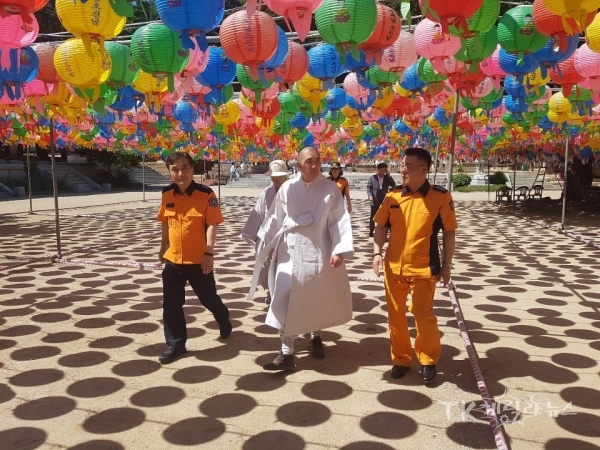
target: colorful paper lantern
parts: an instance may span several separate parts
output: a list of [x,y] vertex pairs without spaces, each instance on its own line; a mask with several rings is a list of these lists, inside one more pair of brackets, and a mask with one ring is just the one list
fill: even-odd
[[[9,65],[0,67],[0,96],[7,95],[10,100],[14,101],[22,97],[22,88],[25,83],[33,81],[37,75],[39,64],[37,55],[31,47],[25,47],[21,49],[13,48],[0,48],[0,60],[4,60],[8,59]],[[4,54],[8,52],[8,58]]]
[[500,0],[483,0],[481,7],[471,16],[466,18],[466,24],[469,32],[462,33],[457,29],[455,25],[449,25],[449,30],[450,34],[457,36],[463,35],[466,38],[473,37],[480,33],[484,33],[491,29],[495,24],[500,12]]
[[32,14],[42,9],[48,2],[48,0],[0,0],[0,18],[4,18],[10,15],[20,15],[25,23],[30,23],[31,15]]
[[234,61],[228,58],[224,50],[218,47],[209,47],[208,52],[209,55],[207,64],[205,68],[196,78],[197,81],[204,85],[209,87],[214,91],[214,95],[220,96],[219,98],[223,99],[223,88],[231,84],[234,80],[236,76],[236,65]]
[[574,20],[580,28],[586,22],[588,13],[596,11],[600,8],[600,0],[544,0],[545,5],[549,11],[562,17],[565,21],[565,30],[568,26],[567,20],[570,19]]
[[343,2],[336,0],[324,0],[315,13],[315,22],[322,39],[327,43],[335,46],[338,53],[344,62],[346,52],[351,51],[355,59],[358,59],[358,45],[367,41],[374,31],[377,20],[377,7],[375,1],[369,0],[347,0]]
[[592,51],[587,44],[584,44],[575,52],[574,61],[576,71],[582,76],[588,79],[590,87],[594,91],[600,91],[600,54]]
[[315,46],[308,51],[309,62],[308,63],[308,74],[313,77],[323,81],[323,89],[327,90],[333,87],[334,79],[344,73],[345,68],[339,55],[335,48],[331,45],[325,44],[321,44]]
[[111,58],[112,66],[111,73],[106,83],[109,87],[115,91],[134,82],[138,75],[140,70],[134,60],[130,47],[116,42],[110,41],[105,43],[105,48]]
[[131,39],[131,49],[133,57],[137,65],[144,71],[160,78],[166,78],[170,93],[174,90],[174,74],[182,71],[186,66],[189,56],[189,51],[183,49],[178,35],[166,26],[162,24],[149,24],[138,28],[134,33]]
[[108,52],[98,43],[94,41],[88,43],[89,47],[86,46],[81,38],[74,38],[66,41],[57,48],[53,58],[55,67],[61,79],[73,86],[84,88],[97,88],[108,79],[112,68],[112,63]]
[[401,32],[401,18],[393,9],[380,3],[377,3],[377,17],[374,31],[366,41],[359,45],[359,48],[364,51],[368,61],[374,64],[381,64],[382,58],[382,51],[391,46],[398,38]]
[[562,52],[566,51],[568,46],[567,37],[577,35],[590,25],[596,16],[596,10],[591,11],[582,23],[577,22],[571,18],[564,18],[548,10],[543,0],[535,0],[533,4],[533,18],[535,28],[542,34],[554,39],[558,44],[559,48]]
[[181,43],[183,48],[187,50],[192,49],[196,47],[192,39],[193,38],[202,52],[206,51],[208,47],[208,43],[205,35],[216,28],[221,22],[224,16],[225,0],[179,0],[175,1],[171,0],[155,0],[156,8],[159,15],[164,24],[172,30],[181,36]]
[[383,51],[382,61],[379,66],[384,70],[395,72],[399,74],[402,77],[406,68],[410,67],[418,58],[414,44],[414,35],[407,31],[403,31],[395,42],[390,47]]
[[524,55],[540,50],[548,41],[548,37],[543,35],[535,29],[533,21],[533,5],[520,5],[509,10],[503,15],[498,24],[498,42],[502,48],[508,52],[517,54],[520,58]]
[[423,13],[427,19],[440,23],[443,34],[446,35],[449,33],[449,26],[452,25],[463,35],[469,31],[466,21],[466,19],[474,15],[482,6],[483,0],[463,0],[459,2],[455,1],[439,0],[419,0],[419,5]]
[[564,94],[568,97],[571,93],[572,88],[579,83],[586,79],[578,73],[575,67],[575,60],[574,55],[562,62],[557,64],[555,68],[550,69],[550,76],[553,82],[561,85]]
[[267,7],[277,14],[284,17],[289,30],[292,31],[292,25],[301,41],[305,40],[310,30],[311,22],[313,13],[323,0],[264,0]]
[[274,55],[278,47],[278,28],[274,20],[266,13],[258,12],[249,17],[245,11],[238,11],[227,17],[221,25],[219,33],[222,47],[229,58],[239,64],[243,64],[247,69],[249,74],[255,81],[258,77],[258,67]]
[[461,49],[461,41],[459,37],[448,35],[444,35],[441,25],[428,19],[424,19],[416,26],[414,37],[414,44],[416,52],[421,56],[430,60],[434,68],[443,64],[443,60],[453,55]]
[[281,88],[289,88],[294,83],[300,80],[307,73],[309,60],[307,50],[301,45],[294,42],[289,42],[288,54],[282,63],[272,74],[273,79],[283,87]]
[[30,15],[26,15],[28,21],[25,21],[21,15],[10,15],[0,20],[0,47],[10,47],[19,48],[31,45],[37,38],[39,31],[39,25],[34,15],[28,14]]

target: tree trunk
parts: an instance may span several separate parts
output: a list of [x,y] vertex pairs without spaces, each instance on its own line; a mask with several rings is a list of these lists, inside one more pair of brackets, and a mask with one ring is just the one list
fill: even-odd
[[567,184],[567,200],[573,201],[576,200],[583,200],[583,192],[582,188],[591,186],[593,181],[592,168],[591,162],[583,163],[580,158],[574,156],[573,163],[568,165]]

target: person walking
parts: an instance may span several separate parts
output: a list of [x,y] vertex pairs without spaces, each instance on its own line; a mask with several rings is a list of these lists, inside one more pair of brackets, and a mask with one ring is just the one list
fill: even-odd
[[[258,237],[258,232],[274,200],[277,193],[287,178],[288,172],[287,167],[285,162],[281,160],[273,160],[269,166],[269,170],[266,175],[271,177],[272,184],[263,190],[256,203],[254,208],[250,214],[242,231],[241,236],[246,241],[255,246],[255,254],[257,257],[264,246],[264,241]],[[262,287],[268,291],[268,269],[270,262],[269,257],[263,266],[258,283]],[[270,305],[271,299],[270,292],[268,293],[266,303]]]
[[377,173],[369,178],[367,186],[367,193],[371,209],[369,223],[369,237],[373,237],[375,226],[373,219],[376,213],[383,201],[388,191],[396,187],[396,183],[388,172],[388,167],[385,161],[377,164]]
[[263,264],[269,255],[273,254],[269,272],[269,288],[272,300],[266,319],[266,324],[279,330],[281,341],[281,350],[272,362],[262,367],[266,370],[290,370],[295,368],[294,343],[298,335],[311,332],[311,349],[313,357],[320,359],[326,356],[319,330],[347,323],[352,317],[352,298],[348,276],[344,262],[352,255],[354,250],[350,218],[345,208],[342,196],[336,185],[326,180],[321,174],[320,155],[314,147],[308,146],[298,152],[298,165],[300,176],[286,182],[280,189],[258,234],[265,244],[257,260],[248,299],[252,299]]
[[343,171],[339,162],[334,162],[331,166],[329,173],[329,177],[327,179],[336,183],[347,203],[347,209],[349,213],[352,213],[352,206],[349,189],[349,185],[347,179],[343,177]]
[[168,364],[186,352],[187,332],[183,306],[185,302],[185,284],[189,283],[203,306],[212,313],[219,326],[221,338],[226,339],[231,335],[232,329],[228,310],[217,293],[213,271],[214,257],[214,249],[217,233],[217,226],[224,221],[218,202],[213,190],[193,180],[193,160],[189,154],[184,152],[174,152],[167,158],[166,163],[173,183],[163,189],[161,203],[157,219],[162,223],[162,235],[158,259],[165,264],[162,274],[163,292],[163,311],[164,333],[168,349],[158,358],[162,364]]
[[[413,354],[406,316],[407,294],[411,293],[410,312],[414,315],[417,333],[414,345],[414,351],[421,365],[421,378],[424,383],[432,381],[437,374],[436,365],[441,353],[441,340],[436,318],[433,312],[433,301],[437,282],[441,281],[444,286],[449,282],[455,247],[455,232],[457,225],[452,196],[447,190],[437,185],[431,186],[427,179],[432,157],[426,150],[419,148],[407,148],[401,169],[402,186],[388,193],[374,218],[376,225],[374,240],[373,269],[378,278],[383,265],[390,332],[392,368],[390,373],[393,378],[402,378],[410,368]],[[443,248],[441,261],[438,248],[438,234],[441,229],[443,237]],[[390,230],[388,247],[383,260],[382,249],[388,236],[388,225]]]

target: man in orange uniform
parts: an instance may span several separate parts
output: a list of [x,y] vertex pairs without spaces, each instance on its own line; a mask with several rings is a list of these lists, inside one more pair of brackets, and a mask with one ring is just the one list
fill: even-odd
[[[374,219],[376,226],[374,242],[373,268],[378,277],[383,261],[381,250],[387,239],[387,227],[390,227],[389,243],[385,257],[384,272],[390,330],[392,366],[391,374],[393,378],[402,378],[409,369],[413,355],[406,317],[406,300],[410,290],[412,300],[408,309],[415,317],[417,335],[414,346],[415,353],[422,366],[421,373],[422,382],[428,383],[436,376],[436,365],[441,353],[440,334],[433,311],[433,302],[436,284],[440,277],[445,287],[449,280],[455,246],[455,232],[457,225],[452,197],[447,190],[439,186],[431,186],[426,178],[431,164],[431,156],[426,150],[419,148],[409,148],[405,152],[401,173],[403,185],[387,194]],[[437,236],[441,229],[443,233],[443,258],[440,262]]]
[[210,311],[219,325],[221,338],[225,339],[229,337],[232,331],[228,310],[217,293],[213,271],[213,254],[217,231],[217,225],[224,221],[217,198],[211,189],[203,185],[195,183],[193,179],[193,161],[189,153],[175,152],[170,155],[166,161],[173,183],[162,190],[162,200],[157,220],[162,221],[162,235],[159,260],[166,264],[162,273],[163,287],[163,310],[164,332],[168,348],[158,359],[163,364],[170,363],[186,351],[187,332],[183,306],[185,302],[185,286],[188,281],[204,307]]

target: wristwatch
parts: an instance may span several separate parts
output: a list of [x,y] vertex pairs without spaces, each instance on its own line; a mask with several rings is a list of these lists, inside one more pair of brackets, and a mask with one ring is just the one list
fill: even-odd
[[382,253],[378,252],[379,253],[374,253],[372,257],[374,258],[375,256],[379,256],[383,257]]
[[443,267],[444,266],[448,266],[450,268],[454,267],[453,266],[453,264],[448,262],[442,262],[441,266]]

